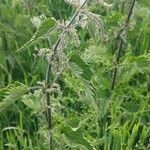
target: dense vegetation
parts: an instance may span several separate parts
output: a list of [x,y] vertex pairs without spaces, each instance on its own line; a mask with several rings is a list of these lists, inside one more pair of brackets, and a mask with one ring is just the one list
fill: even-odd
[[129,150],[150,150],[150,0],[82,0],[75,3],[77,1],[61,0],[0,0],[0,150],[45,150],[49,149],[64,150]]

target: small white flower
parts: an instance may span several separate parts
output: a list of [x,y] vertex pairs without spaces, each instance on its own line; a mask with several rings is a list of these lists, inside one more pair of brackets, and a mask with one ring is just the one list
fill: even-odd
[[33,17],[31,20],[32,24],[37,28],[39,28],[39,27],[41,23],[41,19],[38,17]]
[[108,7],[112,7],[114,5],[112,4],[108,4],[102,0],[98,0],[98,2],[104,6]]
[[50,50],[50,49],[45,48],[41,48],[38,52],[38,56],[40,57],[44,56],[51,51]]
[[81,6],[84,2],[86,0],[65,0],[65,2],[78,7],[79,6]]
[[40,15],[42,16],[36,16],[31,19],[32,24],[37,28],[39,28],[41,24],[42,21],[46,19],[46,16],[44,15]]

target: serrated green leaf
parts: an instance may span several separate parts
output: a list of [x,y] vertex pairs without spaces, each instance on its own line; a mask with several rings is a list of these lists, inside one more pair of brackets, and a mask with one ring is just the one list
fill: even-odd
[[126,111],[130,113],[134,113],[138,112],[140,105],[139,104],[132,101],[130,102],[126,102],[123,107]]
[[82,72],[83,73],[79,72],[81,73],[81,77],[87,80],[90,80],[92,76],[93,75],[91,70],[90,69],[89,65],[85,63],[79,55],[75,54],[73,54],[70,59],[70,61],[74,63],[81,68]]
[[43,21],[42,22],[41,24],[31,39],[24,45],[18,50],[16,51],[18,52],[23,51],[21,50],[25,49],[32,44],[37,40],[42,37],[49,32],[52,28],[53,27],[55,26],[56,22],[54,19],[50,18],[47,19]]
[[82,134],[82,130],[80,128],[78,129],[73,130],[71,127],[65,127],[63,130],[63,132],[69,141],[74,143],[75,144],[79,144],[85,146],[87,149],[92,150],[93,150],[93,148],[88,141],[84,138]]
[[28,89],[26,85],[19,83],[20,84],[16,86],[14,85],[13,85],[4,90],[4,91],[2,89],[0,92],[3,92],[5,91],[5,97],[0,103],[0,113],[7,109],[10,105],[14,104],[15,101],[21,99],[22,95],[24,95],[26,93],[27,89]]
[[46,105],[46,100],[41,89],[37,90],[35,90],[34,93],[32,93],[26,94],[22,96],[22,101],[26,106],[34,111],[34,113],[39,113],[43,111],[44,109],[45,111]]

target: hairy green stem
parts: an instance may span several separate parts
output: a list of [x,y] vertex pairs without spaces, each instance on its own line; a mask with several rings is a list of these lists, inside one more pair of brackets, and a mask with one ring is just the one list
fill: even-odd
[[[46,79],[46,88],[50,88],[51,87],[52,73],[52,67],[54,66],[52,66],[57,54],[57,50],[60,42],[61,40],[61,34],[57,41],[53,49],[53,53],[51,57],[50,61],[47,68]],[[48,128],[50,132],[50,137],[49,142],[50,146],[49,149],[52,150],[53,150],[53,140],[51,131],[52,129],[52,113],[50,93],[47,92],[46,94],[47,104],[47,108],[48,106],[47,110],[48,124]],[[84,7],[88,0],[85,0],[83,3],[77,10],[73,16],[70,21],[67,25],[66,28],[69,28],[76,18],[82,8]]]

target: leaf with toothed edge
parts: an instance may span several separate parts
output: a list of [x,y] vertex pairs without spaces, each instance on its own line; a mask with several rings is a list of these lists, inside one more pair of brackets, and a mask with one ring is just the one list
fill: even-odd
[[49,18],[41,22],[41,24],[31,39],[24,45],[18,50],[15,52],[19,52],[25,49],[35,42],[37,40],[40,38],[41,38],[50,31],[51,31],[51,29],[55,26],[56,22],[55,19],[51,18]]
[[15,101],[20,100],[21,100],[21,97],[27,92],[28,88],[27,86],[21,83],[17,82],[17,83],[10,85],[6,88],[0,90],[0,91],[0,99],[1,97],[3,97],[5,98],[1,100],[1,99],[0,100],[0,113],[1,113],[5,110],[11,105],[15,103]]
[[73,54],[70,59],[70,61],[74,63],[80,68],[81,68],[82,72],[80,76],[85,79],[88,80],[90,80],[93,74],[91,70],[90,69],[89,65],[85,63],[81,57],[77,54]]
[[70,127],[64,127],[62,132],[71,143],[82,145],[88,149],[90,150],[94,150],[94,149],[91,145],[87,140],[86,137],[85,139],[82,133],[82,130],[79,128],[76,129],[75,127],[75,129]]

